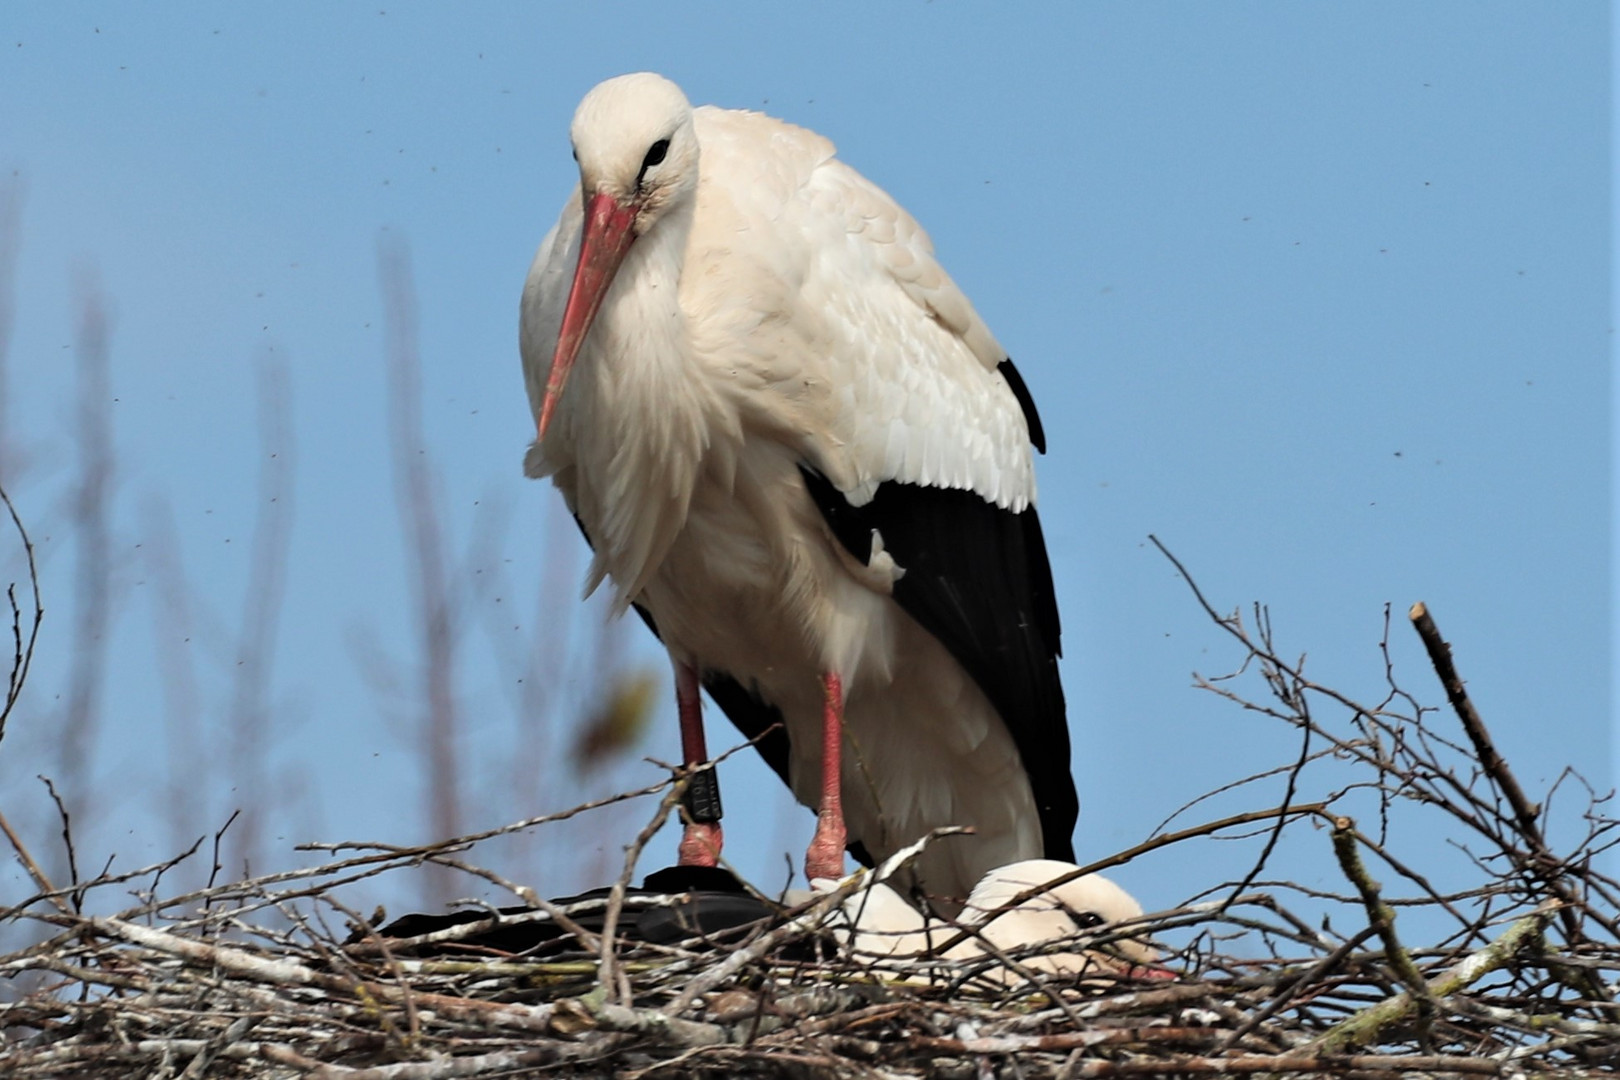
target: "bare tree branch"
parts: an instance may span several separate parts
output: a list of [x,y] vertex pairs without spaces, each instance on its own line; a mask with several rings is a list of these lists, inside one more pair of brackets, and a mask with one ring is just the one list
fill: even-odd
[[[387,366],[390,433],[396,495],[409,555],[409,582],[414,602],[424,714],[417,722],[423,762],[427,770],[428,824],[434,836],[458,835],[463,818],[460,758],[460,720],[455,694],[456,657],[459,635],[459,615],[449,582],[450,571],[437,488],[423,428],[421,401],[421,371],[417,335],[417,308],[407,249],[392,239],[379,246],[379,265],[388,334]],[[435,898],[446,901],[450,894],[442,876],[433,877]]]
[[112,607],[112,549],[110,502],[115,479],[106,301],[89,272],[80,279],[81,311],[75,352],[78,372],[77,436],[78,474],[71,514],[75,539],[75,580],[72,640],[74,645],[64,698],[55,775],[59,777],[70,801],[88,798],[100,717]]
[[231,767],[242,812],[239,826],[231,833],[236,863],[255,866],[262,858],[265,823],[276,802],[266,775],[272,735],[280,727],[272,699],[271,675],[284,597],[294,509],[295,440],[293,435],[290,379],[285,359],[271,351],[261,357],[258,367],[259,476],[250,573],[233,667],[234,683],[228,719]]
[[0,709],[0,742],[4,739],[7,722],[22,693],[32,664],[44,614],[39,587],[38,572],[33,543],[8,493],[0,485],[0,503],[4,504],[12,526],[23,548],[31,597],[31,616],[25,631],[23,620],[23,610],[17,598],[15,583],[8,583],[7,596],[10,609],[13,653],[4,702]]

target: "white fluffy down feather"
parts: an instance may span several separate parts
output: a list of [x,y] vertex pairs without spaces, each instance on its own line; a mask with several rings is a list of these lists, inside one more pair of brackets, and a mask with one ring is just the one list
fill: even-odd
[[[1073,874],[1079,867],[1055,860],[1025,860],[992,870],[975,887],[959,917],[955,921],[927,920],[895,891],[880,883],[854,893],[828,925],[854,956],[903,959],[926,956],[970,932],[943,955],[953,962],[987,956],[986,944],[1003,953],[1035,951],[1017,963],[1034,972],[1064,976],[1127,972],[1164,975],[1157,950],[1144,940],[1130,936],[1093,949],[1086,947],[1087,938],[1143,915],[1141,905],[1117,884],[1098,874],[1085,874],[1009,906],[1022,893]],[[1005,981],[1017,976],[1000,966],[988,970],[989,977]],[[1072,948],[1043,950],[1038,947],[1060,943]]]

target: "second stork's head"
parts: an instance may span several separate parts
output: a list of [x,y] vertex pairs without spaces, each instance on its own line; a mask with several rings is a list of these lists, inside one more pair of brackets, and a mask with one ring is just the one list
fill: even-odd
[[648,235],[671,211],[689,204],[696,196],[699,153],[691,106],[677,85],[654,73],[636,73],[609,79],[590,90],[577,109],[569,132],[580,174],[584,219],[578,261],[564,312],[538,424],[542,439],[578,352],[624,258],[638,238]]
[[[1053,951],[1034,956],[1025,962],[1036,970],[1065,974],[1082,974],[1103,971],[1127,972],[1138,977],[1169,977],[1172,973],[1158,966],[1158,950],[1135,936],[1115,940],[1105,949],[1084,948],[1086,937],[1105,934],[1109,927],[1141,918],[1143,911],[1139,903],[1120,886],[1096,873],[1075,877],[1076,865],[1050,860],[1026,860],[992,870],[974,889],[961,916],[964,923],[975,926],[984,941],[1006,951],[1045,942],[1072,942],[1075,951]],[[1034,892],[1015,906],[1014,899]]]

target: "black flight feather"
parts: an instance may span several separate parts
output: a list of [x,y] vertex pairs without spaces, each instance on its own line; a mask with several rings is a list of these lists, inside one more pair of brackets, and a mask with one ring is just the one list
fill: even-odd
[[1005,378],[1017,401],[1026,420],[1030,441],[1037,451],[1044,454],[1046,450],[1044,430],[1030,392],[1011,360],[1007,358],[998,365],[998,369]]

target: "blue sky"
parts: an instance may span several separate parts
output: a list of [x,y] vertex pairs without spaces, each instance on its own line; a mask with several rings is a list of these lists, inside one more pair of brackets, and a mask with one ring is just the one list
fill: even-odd
[[[378,692],[372,656],[408,656],[410,601],[385,428],[384,337],[376,252],[384,234],[407,242],[419,301],[424,423],[457,560],[501,583],[471,599],[456,692],[472,724],[463,756],[497,771],[519,752],[509,652],[554,623],[596,633],[574,610],[535,608],[548,566],[583,572],[554,494],[518,469],[530,425],[515,354],[517,300],[529,259],[572,182],[566,128],[577,99],[602,77],[648,68],[675,78],[693,101],[762,109],[820,131],[930,229],[943,260],[1017,361],[1047,420],[1040,498],[1063,613],[1083,859],[1130,845],[1193,795],[1293,756],[1293,736],[1188,686],[1238,659],[1146,537],[1156,534],[1184,561],[1218,608],[1268,603],[1284,653],[1306,653],[1316,679],[1374,700],[1382,695],[1382,606],[1429,602],[1487,720],[1535,790],[1572,762],[1601,790],[1611,783],[1610,21],[1605,4],[1366,4],[412,5],[6,5],[0,28],[0,167],[25,190],[5,415],[12,492],[40,540],[50,617],[34,684],[0,749],[0,804],[37,816],[70,654],[74,538],[64,516],[72,463],[73,337],[83,276],[92,273],[111,304],[117,587],[89,848],[135,862],[165,853],[160,790],[176,749],[155,640],[151,507],[168,506],[197,606],[198,713],[212,724],[228,704],[257,500],[256,368],[271,355],[288,365],[296,448],[290,563],[273,659],[269,775],[288,793],[273,833],[280,859],[301,839],[422,839],[421,777],[398,730],[405,702]],[[726,768],[730,851],[745,871],[776,881],[812,824],[761,769],[740,759]],[[1232,872],[1219,844],[1118,872],[1153,907]],[[1443,698],[1400,617],[1391,644],[1402,683],[1432,704]],[[567,804],[554,786],[527,805],[477,797],[473,825],[493,825]],[[613,664],[664,671],[649,638],[627,626]],[[575,841],[613,860],[636,826],[632,814]],[[663,694],[644,754],[676,757],[673,706]],[[570,663],[553,675],[570,701],[592,695],[593,671]],[[218,827],[231,802],[222,789],[195,831]],[[591,785],[652,775],[635,766]]]

